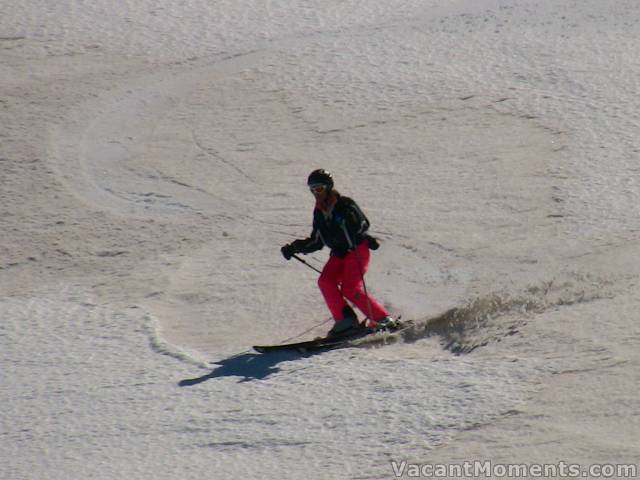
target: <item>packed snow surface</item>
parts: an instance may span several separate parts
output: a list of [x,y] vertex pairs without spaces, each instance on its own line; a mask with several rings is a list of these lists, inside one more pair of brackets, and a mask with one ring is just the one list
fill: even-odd
[[[634,0],[517,0],[203,1],[0,1],[0,232],[0,461],[1,479],[281,479],[394,478],[392,462],[441,463],[488,460],[498,463],[635,463],[640,456],[640,336],[638,284],[640,269],[640,139],[640,4]],[[416,327],[403,336],[318,354],[252,352],[250,346],[321,336],[331,325],[312,270],[281,258],[279,246],[309,234],[313,202],[305,183],[309,171],[322,167],[333,171],[338,191],[354,198],[365,211],[383,247],[373,254],[366,286],[396,314],[415,321]],[[305,258],[319,269],[328,256],[324,250]]]

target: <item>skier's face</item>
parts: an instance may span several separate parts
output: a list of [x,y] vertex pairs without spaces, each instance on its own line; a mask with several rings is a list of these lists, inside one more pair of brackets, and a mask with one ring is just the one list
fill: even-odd
[[320,184],[316,184],[318,185],[310,185],[310,190],[317,200],[322,200],[326,197],[327,191],[328,190],[326,185]]

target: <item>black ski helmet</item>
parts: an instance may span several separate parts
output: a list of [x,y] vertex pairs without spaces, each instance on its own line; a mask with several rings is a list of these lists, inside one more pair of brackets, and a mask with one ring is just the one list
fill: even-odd
[[328,190],[332,190],[334,185],[332,174],[328,171],[324,169],[319,169],[312,171],[308,178],[307,183],[308,186],[315,185],[326,185]]

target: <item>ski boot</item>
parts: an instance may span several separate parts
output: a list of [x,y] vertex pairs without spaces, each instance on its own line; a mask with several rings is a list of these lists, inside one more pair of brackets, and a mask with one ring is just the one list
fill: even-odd
[[389,316],[387,316],[376,323],[372,327],[373,330],[377,332],[382,331],[392,331],[398,328],[398,321]]
[[348,335],[356,331],[361,327],[356,314],[350,306],[346,305],[343,309],[343,319],[335,322],[334,326],[328,333],[327,337],[338,336],[343,336]]

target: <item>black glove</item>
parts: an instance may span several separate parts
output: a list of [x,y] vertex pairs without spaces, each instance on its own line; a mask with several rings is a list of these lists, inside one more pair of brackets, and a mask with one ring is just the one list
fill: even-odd
[[297,253],[301,253],[303,248],[305,244],[305,240],[300,239],[286,245],[281,248],[281,252],[285,259],[290,260],[293,255]]
[[366,239],[368,243],[369,248],[372,250],[376,250],[380,247],[380,243],[379,242],[376,238],[369,235],[367,235]]
[[281,248],[281,252],[284,257],[286,260],[290,260],[295,253],[297,253],[294,248],[292,244],[287,244]]

